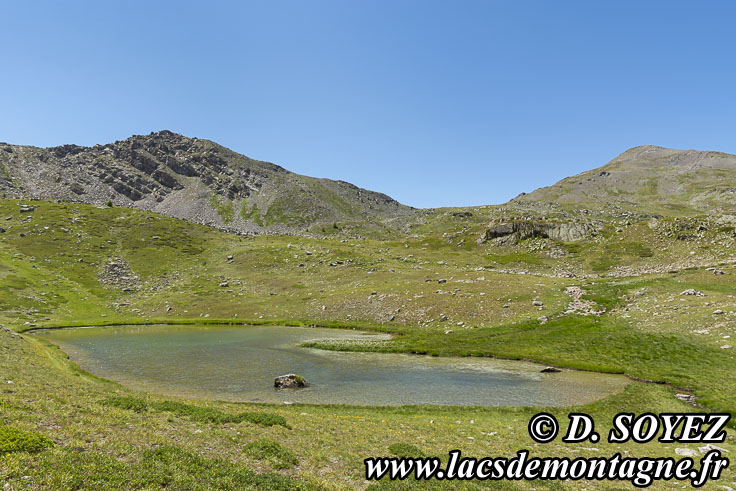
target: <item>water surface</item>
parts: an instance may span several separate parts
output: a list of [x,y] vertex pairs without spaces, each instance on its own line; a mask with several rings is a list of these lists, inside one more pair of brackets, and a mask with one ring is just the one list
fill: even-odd
[[[442,358],[412,355],[323,351],[298,346],[304,341],[318,339],[383,339],[385,335],[344,330],[285,327],[211,326],[129,326],[46,331],[38,333],[67,352],[72,360],[93,374],[118,382],[129,387],[164,394],[234,401],[329,403],[370,405],[435,404],[502,406],[542,405],[553,406],[587,403],[622,389],[628,380],[621,376],[572,371],[542,375],[540,365],[524,362],[478,358]],[[298,390],[277,390],[272,387],[275,376],[292,372],[300,374],[314,385],[310,388]]]

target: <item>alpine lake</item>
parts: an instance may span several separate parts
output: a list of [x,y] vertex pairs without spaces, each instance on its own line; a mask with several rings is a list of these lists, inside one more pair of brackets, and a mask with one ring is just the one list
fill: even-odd
[[[36,331],[36,335],[61,348],[81,367],[94,375],[114,381],[128,387],[154,393],[192,398],[244,402],[366,405],[553,406],[585,404],[621,390],[630,382],[625,376],[568,370],[557,373],[541,373],[542,365],[528,362],[487,358],[458,358],[367,352],[330,351],[303,347],[302,343],[318,340],[338,340],[346,342],[371,342],[389,339],[387,335],[349,330],[274,326],[195,326],[158,325],[140,326],[77,328]],[[304,377],[311,385],[302,389],[274,389],[274,377],[293,372]]]

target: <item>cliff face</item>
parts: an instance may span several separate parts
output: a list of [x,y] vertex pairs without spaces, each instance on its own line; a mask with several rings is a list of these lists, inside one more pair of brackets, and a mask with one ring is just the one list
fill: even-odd
[[275,164],[254,160],[207,140],[186,137],[167,131],[137,136],[110,144],[85,147],[73,145],[45,148],[0,144],[0,194],[10,197],[33,199],[47,198],[103,205],[109,201],[116,205],[145,209],[188,220],[242,232],[301,232],[317,224],[352,220],[379,223],[411,214],[412,210],[383,194],[362,189],[345,182],[307,177],[292,173]]

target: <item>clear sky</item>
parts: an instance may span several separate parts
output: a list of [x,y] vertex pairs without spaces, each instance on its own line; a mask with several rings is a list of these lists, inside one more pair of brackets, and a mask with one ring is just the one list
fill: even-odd
[[251,157],[274,162],[298,173],[344,180],[386,193],[407,204],[420,207],[491,204],[603,164],[629,147],[644,144],[736,152],[736,1],[471,1],[390,0],[205,1],[0,1],[0,141],[41,146],[105,143],[164,129],[215,141]]

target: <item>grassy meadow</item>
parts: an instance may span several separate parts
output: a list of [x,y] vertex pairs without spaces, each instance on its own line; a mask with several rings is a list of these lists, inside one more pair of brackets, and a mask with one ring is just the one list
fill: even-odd
[[[609,223],[592,239],[567,243],[533,238],[512,246],[476,242],[495,209],[484,207],[468,209],[473,216],[453,216],[454,210],[428,210],[406,235],[389,234],[380,240],[350,236],[347,230],[328,226],[323,237],[237,236],[179,220],[130,209],[44,201],[29,202],[34,211],[21,212],[18,200],[0,200],[0,381],[0,480],[9,488],[120,488],[342,489],[397,486],[364,482],[363,458],[409,452],[442,457],[455,448],[470,456],[511,456],[524,447],[537,456],[676,456],[675,447],[698,449],[696,444],[536,444],[527,434],[528,419],[543,408],[381,407],[245,404],[165,398],[97,378],[74,365],[62,351],[33,335],[32,329],[75,326],[174,323],[278,324],[366,329],[395,334],[391,340],[373,344],[315,343],[318,348],[428,354],[435,356],[488,356],[527,360],[567,368],[626,374],[633,380],[624,391],[576,408],[544,408],[563,422],[572,410],[591,413],[604,434],[616,412],[736,411],[736,260],[734,229],[696,217]],[[629,487],[627,483],[506,483],[506,488]],[[499,487],[499,483],[436,483],[447,488]],[[709,485],[736,487],[736,473],[728,468],[722,479]],[[674,397],[682,393],[694,395],[700,409]],[[722,446],[733,454],[736,443],[731,435]],[[579,287],[583,293],[576,304],[569,287]],[[704,295],[682,295],[691,288]],[[653,487],[673,488],[671,481]]]

